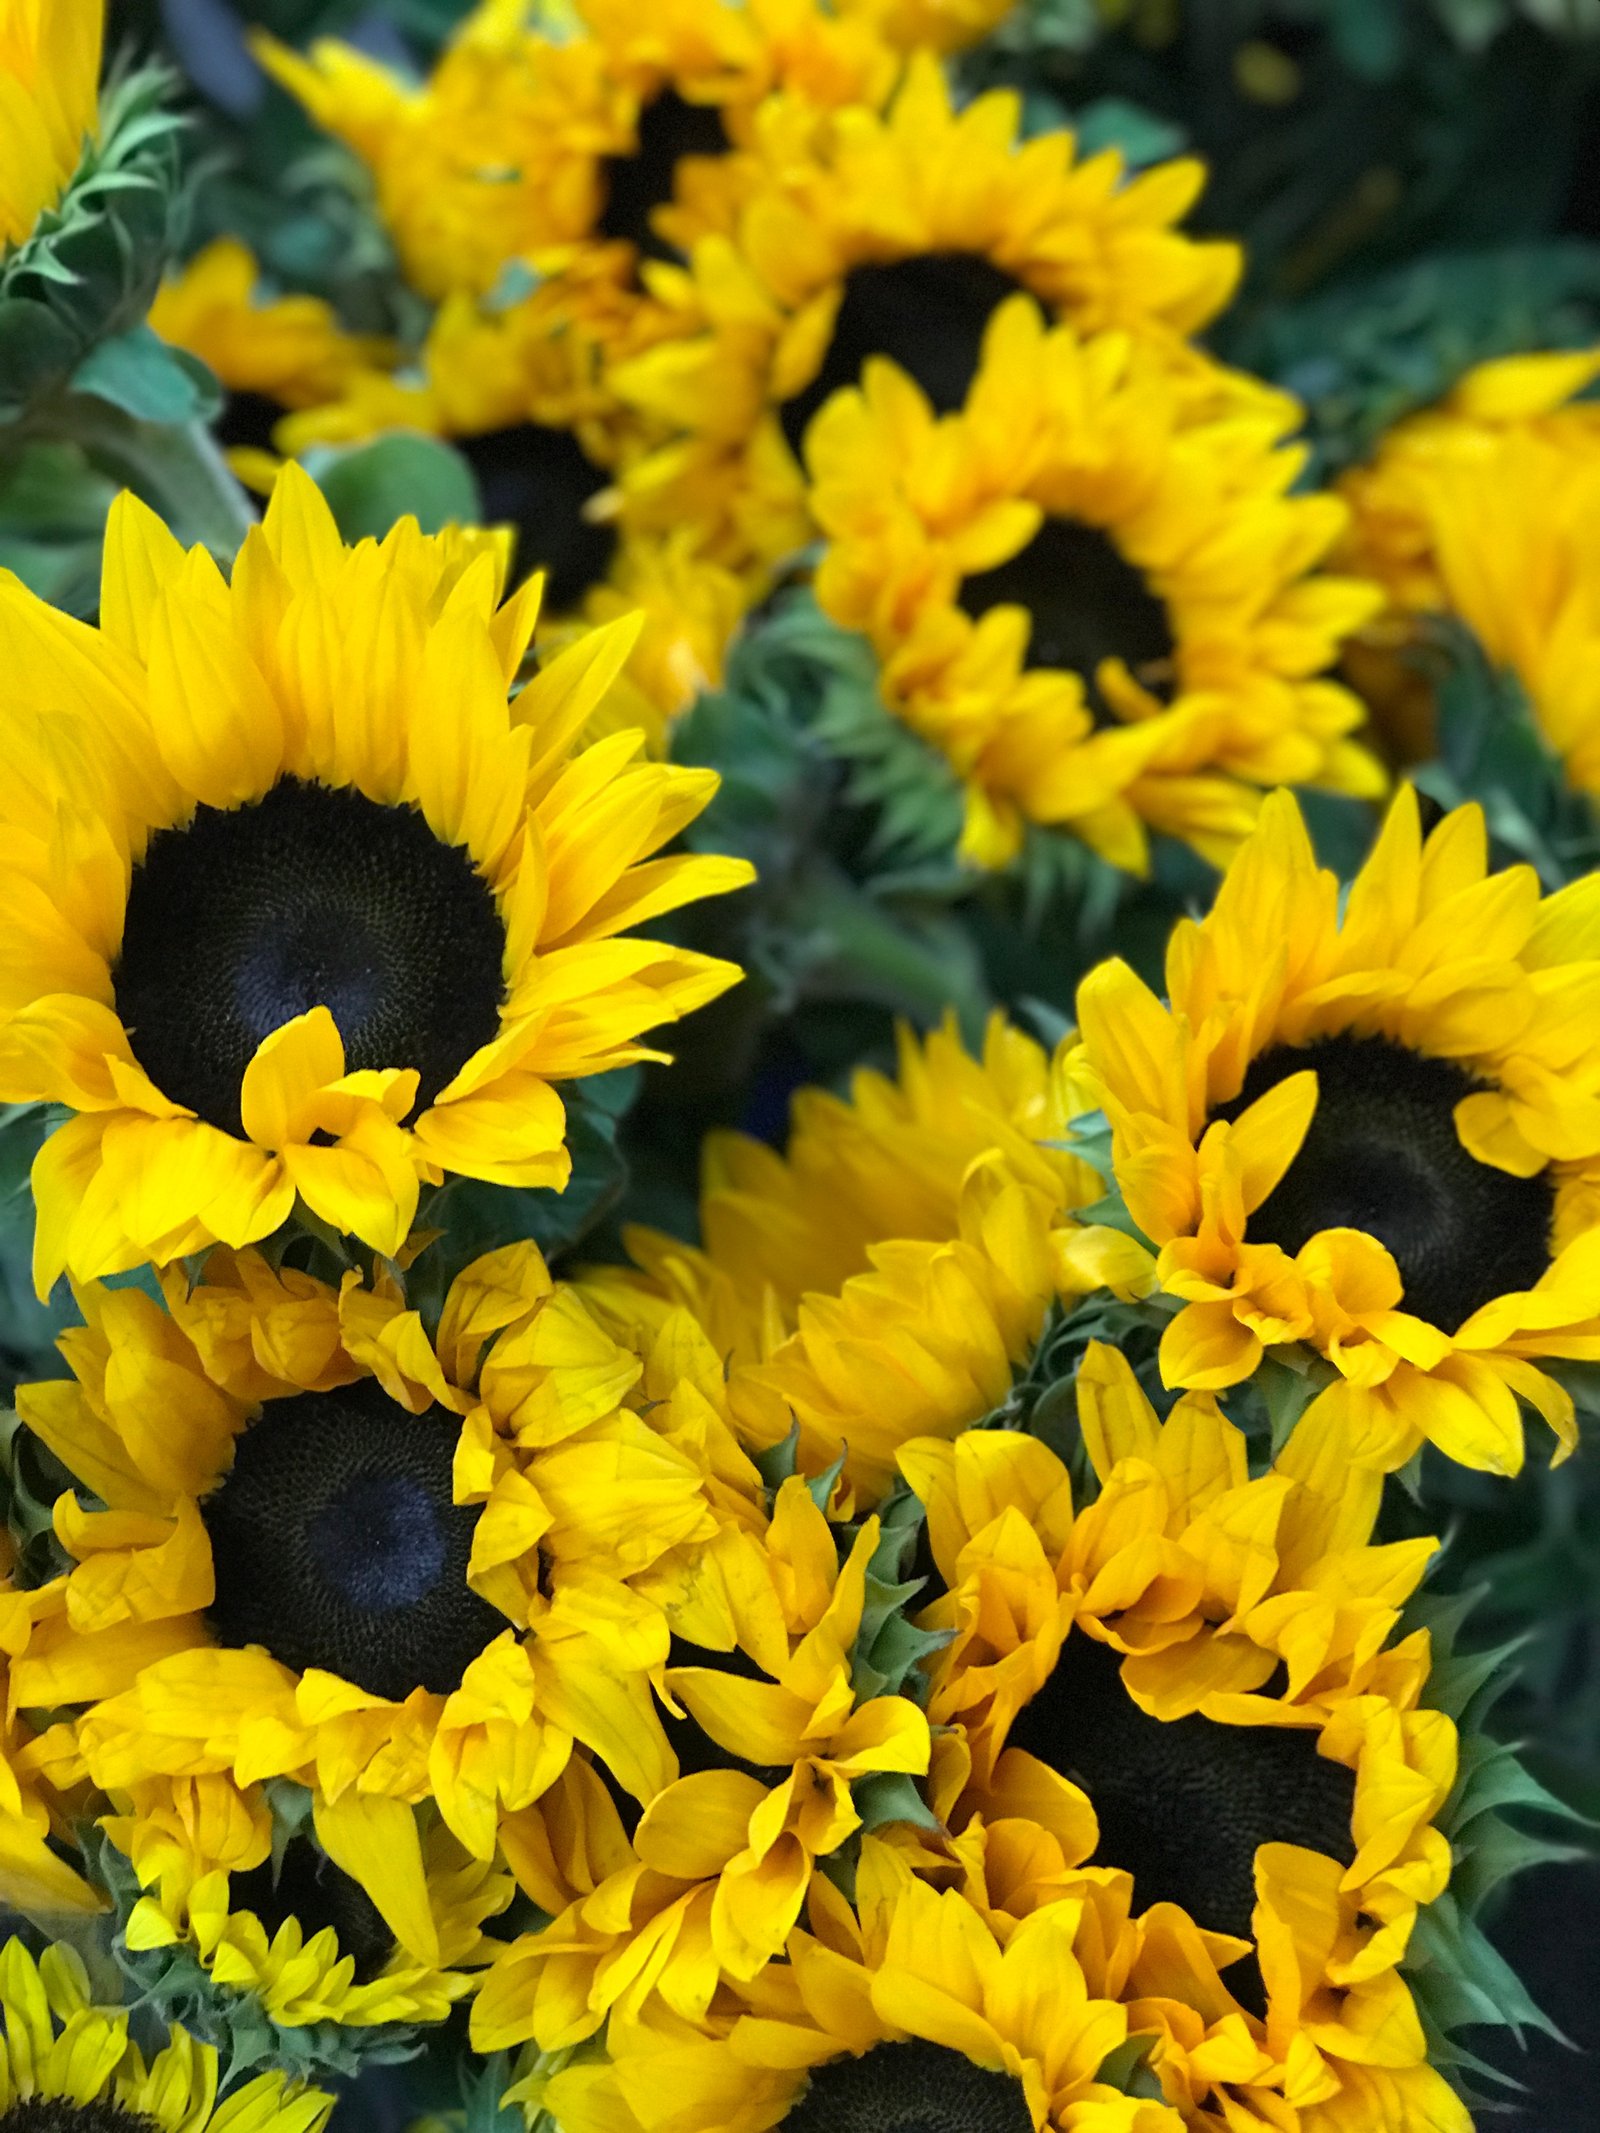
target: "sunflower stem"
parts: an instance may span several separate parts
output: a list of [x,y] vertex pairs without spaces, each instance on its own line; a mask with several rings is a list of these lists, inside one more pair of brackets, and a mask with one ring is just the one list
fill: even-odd
[[256,519],[245,490],[232,473],[209,431],[199,422],[160,424],[136,419],[108,403],[82,394],[69,394],[40,410],[29,421],[30,436],[77,445],[97,468],[135,492],[167,522],[180,537],[200,541],[219,561],[230,562]]

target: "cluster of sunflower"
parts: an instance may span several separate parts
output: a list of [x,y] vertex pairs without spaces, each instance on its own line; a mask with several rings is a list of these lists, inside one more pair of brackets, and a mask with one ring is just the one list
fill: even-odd
[[[1200,344],[1240,279],[1240,247],[1185,232],[1201,166],[1093,152],[962,70],[1012,13],[996,0],[481,0],[418,80],[340,42],[253,42],[256,60],[340,144],[392,277],[390,315],[355,321],[221,233],[175,264],[170,202],[129,235],[172,144],[159,77],[102,77],[101,10],[80,0],[0,0],[0,365],[21,349],[0,434],[0,516],[68,450],[117,475],[94,598],[0,571],[0,1157],[28,1150],[30,1285],[64,1314],[59,1367],[22,1369],[0,1436],[0,2133],[313,2133],[389,2079],[408,2123],[548,2133],[1467,2133],[1484,2032],[1540,2019],[1476,1920],[1509,1868],[1559,1853],[1506,1815],[1561,1806],[1485,1728],[1505,1654],[1464,1649],[1436,1530],[1464,1471],[1515,1484],[1532,1423],[1566,1459],[1600,1376],[1600,876],[1582,863],[1600,780],[1597,350],[1480,362],[1326,490],[1309,488],[1301,403]],[[653,1077],[634,1148],[696,1137],[659,1040],[742,982],[705,911],[757,877],[686,731],[743,659],[784,631],[864,658],[871,687],[812,732],[892,819],[905,761],[958,800],[947,857],[970,893],[1069,843],[1114,923],[1064,1019],[997,978],[988,1022],[947,1014],[791,1100],[786,1132],[710,1131],[691,1220],[624,1186],[573,1223],[587,1139]],[[1467,642],[1577,825],[1564,869],[1504,799],[1393,775],[1436,749]],[[340,470],[374,440],[422,435],[458,452],[478,485],[465,523],[342,523]],[[1175,851],[1197,894],[1150,955],[1117,901]],[[1370,847],[1339,876],[1313,834],[1337,801]],[[205,482],[205,525],[159,506]]]

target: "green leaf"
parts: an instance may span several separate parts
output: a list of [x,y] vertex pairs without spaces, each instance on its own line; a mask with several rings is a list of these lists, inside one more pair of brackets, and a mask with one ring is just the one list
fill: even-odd
[[399,431],[346,451],[320,450],[306,454],[305,465],[325,493],[345,541],[382,537],[401,517],[414,516],[425,533],[436,533],[449,524],[480,523],[483,510],[476,481],[464,458],[442,440]]
[[147,326],[142,325],[100,343],[73,372],[72,384],[75,391],[106,401],[139,421],[177,425],[200,416],[203,399],[189,367]]

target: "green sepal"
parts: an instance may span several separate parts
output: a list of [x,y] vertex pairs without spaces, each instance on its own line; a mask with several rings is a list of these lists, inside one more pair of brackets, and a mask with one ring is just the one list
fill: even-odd
[[914,1779],[903,1772],[875,1772],[855,1781],[851,1788],[851,1797],[861,1818],[862,1833],[868,1833],[892,1824],[908,1825],[932,1832],[940,1831],[942,1825],[923,1799]]
[[1164,2101],[1164,2094],[1149,2061],[1156,2040],[1153,2035],[1130,2035],[1102,2061],[1095,2075],[1096,2082],[1141,2100]]
[[798,1472],[799,1424],[795,1422],[786,1436],[775,1444],[750,1455],[768,1492],[774,1496],[784,1483]]
[[885,1694],[905,1695],[924,1703],[929,1688],[923,1662],[950,1641],[951,1633],[923,1631],[911,1621],[909,1611],[924,1590],[926,1579],[911,1574],[925,1521],[922,1504],[903,1482],[878,1510],[882,1532],[866,1575],[863,1613],[852,1660],[852,1686],[857,1703]]
[[1505,2027],[1518,2036],[1525,2030],[1537,2030],[1563,2042],[1563,2033],[1536,2005],[1508,1963],[1461,1907],[1449,1890],[1418,1912],[1405,1962],[1405,1975],[1428,2021],[1442,2035],[1466,2026]]

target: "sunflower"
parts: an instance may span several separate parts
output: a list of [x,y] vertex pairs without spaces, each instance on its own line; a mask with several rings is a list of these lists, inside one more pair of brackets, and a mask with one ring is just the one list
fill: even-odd
[[1493,664],[1515,676],[1570,785],[1600,798],[1600,703],[1595,682],[1600,616],[1589,565],[1590,535],[1600,503],[1600,402],[1572,399],[1600,377],[1600,350],[1496,360],[1469,373],[1440,407],[1404,420],[1384,439],[1372,464],[1350,471],[1340,484],[1355,513],[1350,554],[1389,592],[1391,609],[1366,644],[1357,644],[1358,673],[1387,714],[1424,691],[1423,716],[1410,720],[1414,747],[1428,731],[1426,685],[1403,660],[1425,618],[1447,614],[1469,624]]
[[1067,1148],[1068,1120],[1082,1100],[1057,1059],[996,1016],[975,1059],[952,1026],[921,1040],[902,1033],[897,1080],[866,1069],[855,1075],[848,1103],[818,1089],[797,1095],[786,1156],[737,1134],[713,1134],[702,1155],[701,1249],[654,1231],[625,1233],[638,1270],[593,1270],[582,1292],[619,1339],[652,1337],[669,1315],[686,1312],[726,1364],[726,1409],[743,1442],[757,1450],[774,1448],[798,1425],[801,1468],[822,1474],[844,1450],[846,1482],[865,1505],[893,1486],[895,1449],[910,1436],[960,1430],[1008,1398],[1015,1366],[1029,1358],[1056,1292],[1055,1265],[1069,1210],[1096,1196],[1096,1175]]
[[348,374],[339,393],[278,423],[274,441],[293,456],[319,445],[347,445],[398,429],[450,438],[477,477],[486,521],[513,529],[515,570],[544,570],[546,607],[536,639],[542,652],[568,643],[584,626],[641,614],[638,640],[598,723],[602,730],[630,723],[646,727],[658,744],[667,724],[720,675],[726,647],[760,586],[698,551],[687,531],[650,532],[629,523],[615,477],[650,441],[606,387],[602,347],[615,294],[591,276],[585,293],[571,275],[499,310],[487,310],[463,295],[448,300],[434,318],[413,373],[373,364]]
[[584,1741],[638,1799],[651,1799],[676,1772],[649,1688],[677,1621],[694,1622],[697,1580],[717,1577],[721,1530],[759,1513],[725,1485],[716,1458],[672,1441],[675,1427],[619,1408],[641,1365],[602,1334],[570,1290],[554,1288],[534,1246],[517,1244],[471,1264],[451,1285],[434,1340],[388,1279],[367,1287],[352,1273],[339,1291],[246,1253],[212,1252],[202,1282],[167,1273],[165,1310],[141,1290],[83,1289],[86,1325],[62,1339],[75,1378],[19,1388],[19,1413],[103,1509],[68,1491],[55,1505],[55,1532],[74,1567],[26,1596],[34,1627],[11,1680],[18,1707],[74,1708],[77,1748],[100,1789],[121,1795],[152,1779],[292,1780],[312,1789],[317,1840],[336,1866],[360,1882],[400,1943],[419,1956],[432,1948],[425,1857],[414,1808],[429,1801],[473,1860],[493,1858],[498,1817],[537,1800]]
[[960,50],[991,34],[1013,11],[1017,0],[838,0],[838,12],[847,18],[860,17],[871,22],[876,31],[896,49],[911,52],[924,48],[946,53]]
[[214,373],[228,395],[216,432],[243,478],[259,479],[275,425],[285,409],[314,406],[337,397],[362,367],[382,361],[387,343],[347,332],[328,303],[305,294],[266,296],[261,289],[261,268],[246,245],[232,237],[212,241],[165,281],[151,305],[148,323],[162,338],[200,358]]
[[320,2133],[333,2106],[333,2096],[290,2082],[277,2072],[258,2075],[217,2102],[219,2071],[216,2052],[173,2025],[167,2044],[147,2063],[129,2035],[130,2010],[95,2003],[82,1959],[71,1946],[52,1945],[36,1960],[14,1934],[0,1948],[0,2120],[16,2127],[49,2128],[52,2133],[98,2133],[130,2124],[167,2133]]
[[1415,793],[1403,789],[1347,897],[1317,862],[1293,796],[1274,793],[1203,921],[1181,921],[1167,950],[1167,1006],[1119,959],[1091,971],[1078,992],[1082,1071],[1108,1115],[1116,1185],[1151,1250],[1149,1273],[1176,1311],[1161,1341],[1161,1373],[1171,1386],[1226,1387],[1247,1378],[1267,1349],[1304,1343],[1331,1365],[1320,1401],[1344,1417],[1357,1458],[1390,1470],[1428,1442],[1465,1465],[1511,1474],[1525,1456],[1519,1400],[1539,1411],[1568,1451],[1576,1430],[1572,1395],[1543,1364],[1599,1357],[1600,1064],[1588,1033],[1600,978],[1600,885],[1591,876],[1545,899],[1530,866],[1489,872],[1483,815],[1474,805],[1446,815],[1424,840]]
[[96,124],[104,8],[95,0],[6,0],[0,15],[0,253],[25,241],[66,190]]
[[1091,1902],[1054,1902],[1017,1921],[1003,1939],[960,1891],[932,1889],[890,1845],[869,1837],[863,1844],[853,1905],[821,1878],[813,1885],[808,1925],[791,1933],[786,1962],[763,1973],[740,2004],[703,2029],[670,2018],[614,2024],[607,2058],[536,2076],[509,2095],[546,2110],[570,2133],[764,2133],[780,2125],[798,2133],[1181,2133],[1182,2121],[1169,2105],[1125,2093],[1111,2070],[1130,2037],[1129,2009],[1095,1988],[1101,1911]]
[[[581,1856],[599,1861],[548,1926],[519,1940],[495,1961],[473,2006],[474,2047],[486,2053],[534,2037],[545,2050],[572,2046],[652,2005],[700,2020],[728,1979],[751,1980],[783,1950],[821,1862],[835,1857],[861,1829],[872,1784],[926,1773],[931,1752],[927,1720],[910,1697],[857,1687],[870,1653],[859,1649],[881,1529],[876,1517],[863,1523],[842,1563],[835,1534],[806,1481],[793,1475],[779,1487],[765,1535],[744,1534],[723,1561],[734,1626],[721,1651],[680,1644],[662,1679],[683,1774],[648,1801],[629,1844],[614,1816],[602,1815]],[[536,1811],[544,1826],[538,1843],[507,1833],[507,1852],[534,1901],[551,1908],[551,1863],[571,1854],[572,1798],[561,1794]]]
[[144,1885],[123,1925],[123,1943],[133,1957],[154,1957],[152,1968],[186,1957],[225,1995],[249,1995],[276,2029],[298,2029],[321,2022],[351,2029],[440,2021],[475,1982],[473,1972],[493,1952],[482,1926],[510,1903],[515,1885],[501,1866],[471,1858],[437,1819],[418,1823],[425,1902],[404,1919],[404,1938],[379,1911],[359,1881],[334,1863],[308,1832],[274,1848],[274,1818],[259,1787],[240,1788],[223,1775],[145,1780],[101,1823]]
[[538,614],[537,580],[496,611],[503,551],[490,535],[424,536],[406,519],[382,542],[343,548],[321,493],[289,467],[226,583],[204,551],[185,553],[148,510],[124,495],[108,527],[100,629],[69,621],[12,580],[0,583],[0,631],[15,684],[6,704],[7,828],[0,883],[12,944],[0,1014],[0,1095],[62,1104],[75,1114],[43,1147],[34,1167],[40,1291],[66,1266],[79,1279],[270,1234],[300,1199],[322,1220],[389,1254],[406,1238],[421,1184],[454,1172],[508,1185],[561,1187],[570,1171],[555,1082],[649,1057],[641,1032],[724,991],[734,967],[623,933],[633,923],[749,879],[748,866],[719,858],[653,857],[710,798],[712,776],[634,761],[643,737],[626,731],[580,753],[574,741],[628,652],[627,627],[591,633],[506,700]]
[[1323,676],[1344,637],[1380,605],[1374,587],[1317,571],[1345,521],[1333,497],[1289,494],[1306,452],[1285,442],[1302,413],[1287,397],[1263,394],[1251,420],[1243,418],[1231,374],[1118,332],[1081,337],[1071,326],[1048,328],[1035,303],[1018,295],[989,320],[976,376],[959,412],[939,419],[922,388],[888,361],[868,361],[863,388],[838,391],[810,426],[810,506],[827,539],[816,578],[819,603],[841,625],[866,632],[879,656],[885,705],[948,759],[967,791],[963,856],[990,866],[1015,857],[1029,822],[1070,830],[1118,865],[1142,873],[1148,864],[1147,826],[1181,837],[1222,864],[1252,823],[1261,787],[1283,782],[1371,794],[1382,785],[1376,764],[1347,737],[1365,715],[1356,697]]
[[614,366],[613,384],[639,408],[684,434],[653,479],[684,510],[728,499],[740,535],[756,555],[774,559],[809,537],[798,449],[811,418],[837,388],[855,384],[867,356],[887,355],[915,380],[941,414],[959,407],[976,371],[986,323],[1005,297],[1025,289],[1052,315],[1089,332],[1117,326],[1174,344],[1221,309],[1239,276],[1238,247],[1188,239],[1173,227],[1199,192],[1203,168],[1192,159],[1169,162],[1128,180],[1114,150],[1077,163],[1074,136],[1059,131],[1022,141],[1020,97],[991,91],[958,110],[936,58],[917,53],[887,110],[856,103],[828,116],[805,142],[788,141],[774,112],[767,170],[728,235],[709,234],[694,246],[692,303],[709,325]]
[[647,306],[634,274],[640,259],[672,258],[708,231],[725,231],[760,173],[755,114],[771,98],[803,132],[816,111],[884,98],[894,77],[894,55],[863,20],[840,20],[818,0],[660,0],[643,14],[633,0],[574,0],[563,37],[537,25],[527,0],[485,0],[463,24],[427,82],[415,90],[347,46],[324,40],[304,59],[261,39],[263,61],[319,123],[348,143],[374,173],[378,203],[411,281],[428,296],[491,291],[509,262],[531,260],[544,271],[596,265]]
[[[78,1772],[75,1752],[63,1728],[35,1732],[12,1701],[10,1675],[13,1664],[24,1652],[31,1633],[31,1606],[14,1584],[11,1569],[0,1570],[0,1907],[33,1919],[58,1919],[65,1915],[91,1913],[103,1908],[103,1899],[69,1859],[72,1820],[70,1791]],[[8,1561],[12,1550],[9,1536],[0,1525],[0,1565]]]
[[[1112,1867],[1130,1874],[1141,1943],[1126,1982],[1136,2028],[1158,2026],[1165,2040],[1151,2058],[1167,2096],[1204,2124],[1285,2125],[1284,2104],[1315,2105],[1339,2094],[1346,2067],[1390,2069],[1429,2089],[1423,2026],[1401,1970],[1420,1912],[1448,1887],[1452,1847],[1437,1824],[1457,1781],[1457,1728],[1428,1702],[1432,1644],[1425,1628],[1396,1635],[1436,1542],[1371,1545],[1381,1483],[1351,1470],[1349,1442],[1337,1418],[1301,1425],[1268,1475],[1249,1480],[1243,1438],[1203,1392],[1186,1394],[1160,1424],[1120,1354],[1091,1345],[1077,1385],[1080,1426],[1098,1488],[1078,1504],[1066,1465],[1038,1440],[998,1430],[905,1446],[900,1464],[928,1511],[932,1556],[947,1591],[918,1620],[951,1640],[930,1657],[930,1718],[946,1726],[932,1800],[952,1831],[1028,1818],[1051,1834],[1064,1867]],[[1188,2015],[1137,2003],[1178,2001]],[[1234,2095],[1235,2119],[1213,2090]]]

